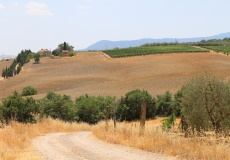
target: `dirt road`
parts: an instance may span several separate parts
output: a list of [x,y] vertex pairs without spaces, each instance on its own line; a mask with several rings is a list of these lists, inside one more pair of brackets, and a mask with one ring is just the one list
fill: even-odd
[[174,158],[167,157],[149,152],[134,149],[118,145],[111,144],[97,140],[91,137],[91,132],[77,132],[75,133],[60,133],[50,134],[40,137],[36,138],[33,142],[33,144],[43,158],[49,160],[132,160],[161,160],[172,159]]

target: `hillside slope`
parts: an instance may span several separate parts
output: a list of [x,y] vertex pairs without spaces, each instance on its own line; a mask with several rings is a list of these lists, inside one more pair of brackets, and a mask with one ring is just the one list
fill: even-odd
[[41,98],[49,91],[54,91],[62,94],[66,94],[70,95],[74,98],[86,94],[107,96],[105,95],[120,96],[134,89],[144,89],[149,91],[153,95],[161,94],[168,90],[175,92],[188,81],[193,77],[205,71],[210,71],[221,76],[225,79],[230,79],[230,56],[214,53],[186,53],[174,54],[154,55],[126,58],[121,58],[113,59],[106,57],[102,52],[83,52],[74,57],[54,59],[46,58],[42,58],[40,64],[33,64],[33,61],[25,65],[22,72],[18,75],[12,78],[0,82],[0,99],[6,97],[14,91],[22,92],[23,88],[30,85],[38,89],[39,94],[35,97]]

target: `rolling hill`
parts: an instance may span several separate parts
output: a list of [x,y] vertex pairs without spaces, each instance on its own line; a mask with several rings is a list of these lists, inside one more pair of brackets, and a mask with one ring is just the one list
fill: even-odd
[[[164,93],[167,89],[174,93],[178,90],[192,78],[198,74],[208,71],[220,76],[224,79],[230,80],[230,56],[214,53],[179,53],[159,55],[153,55],[125,58],[109,58],[101,52],[79,52],[77,56],[71,57],[53,59],[49,58],[42,58],[40,64],[35,64],[31,61],[23,67],[22,73],[6,80],[0,81],[1,90],[0,91],[0,99],[5,98],[15,91],[21,93],[23,88],[27,86],[32,86],[38,89],[38,94],[35,98],[43,98],[47,92],[52,91],[62,94],[70,95],[74,99],[79,96],[87,94],[96,96],[100,95],[105,96],[109,95],[118,97],[123,96],[128,92],[135,89],[146,90],[153,96]],[[2,63],[3,68],[6,65]]]
[[157,39],[145,38],[137,40],[132,40],[116,41],[102,40],[95,43],[91,45],[85,49],[83,50],[103,50],[117,48],[115,47],[122,48],[133,47],[142,45],[148,43],[153,43],[160,42],[158,43],[167,42],[198,42],[202,40],[217,39],[222,39],[228,37],[230,37],[230,32],[226,32],[228,33],[224,33],[208,37],[187,38],[169,38]]

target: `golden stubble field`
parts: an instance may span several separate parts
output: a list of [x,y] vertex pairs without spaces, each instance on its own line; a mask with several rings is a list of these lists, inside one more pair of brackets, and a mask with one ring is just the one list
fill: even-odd
[[[109,58],[100,52],[83,52],[74,57],[50,59],[52,58],[42,58],[40,64],[33,64],[33,59],[23,67],[23,71],[18,75],[12,78],[6,80],[0,81],[0,99],[4,98],[11,94],[14,91],[22,92],[23,88],[30,85],[38,89],[39,94],[35,98],[43,98],[48,91],[52,91],[69,95],[73,98],[84,94],[105,96],[109,95],[119,97],[134,89],[143,89],[148,91],[151,95],[155,96],[169,90],[174,93],[178,90],[192,78],[204,72],[211,72],[226,80],[230,80],[230,56],[214,53],[187,53],[165,54],[153,55],[115,59]],[[0,62],[0,69],[3,64],[4,63]]]

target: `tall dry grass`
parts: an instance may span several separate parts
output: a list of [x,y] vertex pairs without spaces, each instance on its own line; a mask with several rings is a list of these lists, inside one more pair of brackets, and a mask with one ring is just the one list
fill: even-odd
[[198,159],[219,160],[230,159],[230,146],[229,141],[226,143],[212,143],[209,141],[198,138],[185,138],[177,133],[167,132],[168,133],[163,132],[157,127],[156,127],[159,122],[159,119],[156,120],[156,124],[147,122],[145,129],[145,133],[143,136],[139,136],[139,126],[135,123],[118,123],[115,131],[112,122],[109,123],[108,131],[106,131],[105,126],[105,122],[102,122],[97,125],[93,127],[87,124],[69,123],[65,123],[61,121],[49,119],[46,119],[41,121],[36,124],[24,124],[13,122],[8,126],[4,128],[0,129],[0,160],[12,160],[16,159],[23,160],[40,160],[31,144],[32,139],[38,136],[41,136],[45,134],[57,132],[65,132],[88,131],[93,131],[93,134],[100,139],[105,141],[128,146],[154,152],[165,154],[165,155],[176,156],[183,159]]
[[35,155],[35,154],[34,150],[31,144],[32,139],[38,136],[41,136],[45,134],[57,132],[66,132],[87,131],[85,130],[90,131],[92,127],[90,125],[82,123],[83,124],[73,123],[65,123],[61,121],[57,120],[50,119],[47,119],[40,121],[36,124],[23,124],[15,122],[12,122],[10,125],[0,129],[0,160],[29,159],[37,160],[40,158]]
[[230,160],[230,144],[222,143],[211,143],[206,139],[204,140],[200,138],[185,138],[178,133],[168,132],[162,132],[160,128],[154,127],[151,125],[146,125],[145,130],[145,134],[142,136],[139,135],[139,126],[135,125],[130,125],[130,123],[118,123],[116,129],[113,128],[112,122],[110,123],[107,131],[105,130],[105,126],[104,122],[99,123],[101,124],[96,125],[93,129],[93,134],[98,138],[105,141],[132,147],[153,152],[161,153],[167,155],[171,156],[175,156],[178,158],[187,159],[191,159],[198,160],[196,159],[219,160],[225,160],[223,159]]

